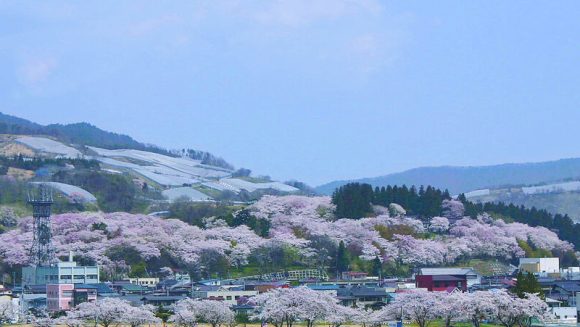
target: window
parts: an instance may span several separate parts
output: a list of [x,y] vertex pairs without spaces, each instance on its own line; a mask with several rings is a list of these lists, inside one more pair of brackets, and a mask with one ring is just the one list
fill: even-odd
[[226,300],[231,300],[232,298],[232,296],[226,296]]

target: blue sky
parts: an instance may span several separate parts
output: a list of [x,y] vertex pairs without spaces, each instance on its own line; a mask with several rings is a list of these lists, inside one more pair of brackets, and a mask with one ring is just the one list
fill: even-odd
[[580,3],[576,1],[452,1],[298,0],[276,1],[0,1],[0,111],[44,123],[87,121],[105,129],[128,134],[139,140],[173,148],[189,147],[211,151],[242,167],[283,180],[294,178],[316,185],[330,180],[375,176],[424,165],[472,165],[549,160],[580,155]]

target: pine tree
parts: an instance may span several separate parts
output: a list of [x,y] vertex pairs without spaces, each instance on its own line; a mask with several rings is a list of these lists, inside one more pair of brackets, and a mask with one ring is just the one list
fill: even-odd
[[510,291],[515,294],[520,298],[525,298],[525,294],[528,293],[536,294],[543,298],[544,296],[543,291],[535,275],[531,273],[526,273],[526,276],[521,270],[517,276],[516,285]]
[[336,267],[337,273],[341,273],[347,271],[348,271],[350,263],[350,259],[349,259],[347,250],[343,241],[340,241],[339,246],[337,252],[337,256]]

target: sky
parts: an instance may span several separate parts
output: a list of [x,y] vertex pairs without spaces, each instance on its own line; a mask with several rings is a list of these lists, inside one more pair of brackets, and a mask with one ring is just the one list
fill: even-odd
[[303,0],[255,1],[251,0],[171,1],[0,1],[0,111],[42,123],[68,123],[86,121],[104,129],[133,136],[137,140],[169,148],[192,148],[210,151],[239,167],[246,167],[279,180],[297,179],[315,185],[335,180],[377,176],[421,166],[470,165],[541,161],[580,156],[580,1],[453,1]]

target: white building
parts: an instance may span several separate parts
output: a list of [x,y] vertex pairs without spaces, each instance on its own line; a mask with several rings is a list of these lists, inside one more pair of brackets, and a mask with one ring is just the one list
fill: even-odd
[[560,274],[563,279],[572,280],[580,280],[580,267],[570,267],[566,268],[562,268],[560,271]]
[[160,282],[159,278],[149,277],[146,277],[142,278],[130,278],[128,279],[129,283],[139,285],[145,287],[154,287]]
[[560,274],[559,258],[519,258],[519,269],[524,272],[532,273],[543,277],[552,274]]
[[577,307],[553,307],[549,308],[550,320],[555,323],[562,324],[571,324],[576,325],[577,321]]
[[31,266],[22,268],[23,281],[24,285],[35,285],[58,284],[92,284],[99,283],[99,266],[78,266],[71,253],[69,256],[69,261],[64,262],[60,262],[48,267],[37,267]]
[[257,295],[259,291],[249,291],[243,290],[243,287],[239,286],[214,286],[200,285],[202,286],[197,286],[192,289],[192,297],[195,298],[204,299],[219,300],[224,302],[230,305],[236,305],[238,300],[243,297],[252,297]]

